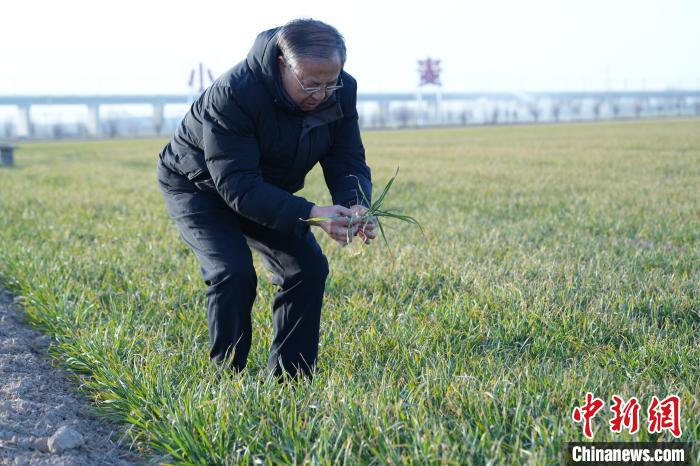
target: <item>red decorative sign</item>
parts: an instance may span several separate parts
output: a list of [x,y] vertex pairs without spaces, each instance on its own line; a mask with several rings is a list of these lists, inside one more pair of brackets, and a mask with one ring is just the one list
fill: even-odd
[[441,60],[432,59],[429,57],[425,60],[418,60],[419,67],[418,70],[420,74],[420,86],[431,84],[441,86],[440,75],[441,68],[440,65]]
[[[199,86],[198,90],[200,93],[204,91],[205,87],[205,78],[204,67],[202,63],[199,63],[198,73],[199,81]],[[189,79],[188,84],[194,93],[196,70],[192,68]],[[207,69],[207,74],[211,83],[215,82],[214,81],[214,77],[211,69]]]

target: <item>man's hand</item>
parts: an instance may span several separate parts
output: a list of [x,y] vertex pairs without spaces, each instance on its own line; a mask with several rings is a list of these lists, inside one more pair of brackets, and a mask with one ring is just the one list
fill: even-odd
[[360,217],[354,214],[353,210],[347,208],[339,205],[327,206],[315,206],[310,211],[310,218],[327,218],[327,220],[314,220],[309,222],[311,225],[318,226],[337,242],[343,246],[347,245],[358,232],[359,227],[364,223]]
[[375,226],[376,228],[375,216],[368,219],[364,219],[361,217],[368,209],[362,205],[353,205],[350,209],[353,213],[353,217],[359,219],[359,224],[356,235],[362,239],[365,244],[369,244],[376,237]]

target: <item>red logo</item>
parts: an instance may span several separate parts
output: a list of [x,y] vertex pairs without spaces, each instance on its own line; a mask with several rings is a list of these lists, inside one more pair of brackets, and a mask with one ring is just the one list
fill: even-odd
[[613,395],[613,404],[611,407],[611,411],[616,415],[609,423],[612,432],[619,433],[621,432],[623,427],[629,430],[630,435],[639,432],[639,415],[640,405],[638,400],[636,397],[632,397],[627,403],[623,403],[623,399],[617,395]]
[[[660,433],[667,429],[675,438],[681,437],[680,418],[680,398],[676,395],[670,395],[661,401],[654,395],[647,409],[648,421],[647,429],[649,433]],[[618,395],[613,395],[610,410],[614,416],[609,422],[610,430],[615,433],[620,433],[626,428],[630,434],[636,434],[640,429],[639,413],[641,408],[639,400],[635,397],[631,397],[627,402]],[[585,404],[574,408],[572,418],[575,423],[583,423],[583,432],[585,437],[592,439],[593,435],[592,420],[605,404],[601,399],[596,397],[591,393],[587,391]]]
[[671,395],[661,401],[654,395],[648,410],[649,423],[648,428],[649,433],[659,433],[667,429],[673,436],[677,438],[681,436],[680,421],[680,398],[675,395]]
[[584,435],[589,438],[593,437],[591,425],[591,420],[604,405],[604,402],[600,399],[594,397],[592,393],[588,392],[586,395],[586,402],[583,406],[575,408],[572,414],[572,419],[577,423],[581,423],[583,420],[584,426]]

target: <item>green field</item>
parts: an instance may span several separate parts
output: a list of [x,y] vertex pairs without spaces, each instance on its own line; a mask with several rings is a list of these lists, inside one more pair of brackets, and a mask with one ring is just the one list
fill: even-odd
[[[274,288],[256,257],[260,285],[254,309],[254,341],[246,371],[241,377],[218,378],[208,359],[205,296],[198,264],[169,219],[155,179],[156,156],[166,140],[26,143],[16,155],[16,168],[0,170],[0,277],[2,285],[23,296],[30,322],[58,338],[51,355],[73,371],[105,416],[123,423],[145,457],[176,464],[559,464],[564,441],[584,440],[581,426],[573,423],[571,413],[589,391],[607,403],[595,420],[595,440],[672,440],[670,433],[648,434],[646,410],[652,396],[680,395],[682,441],[700,440],[700,120],[663,121],[380,132],[366,132],[363,136],[377,191],[400,165],[400,173],[385,204],[418,218],[427,236],[411,225],[387,223],[393,261],[381,239],[362,250],[342,248],[314,228],[330,263],[322,324],[318,372],[313,381],[292,387],[259,381],[265,369],[271,337],[270,315]],[[607,426],[613,394],[641,400],[640,433],[614,435]],[[331,203],[319,169],[313,169],[301,194],[317,204]]]

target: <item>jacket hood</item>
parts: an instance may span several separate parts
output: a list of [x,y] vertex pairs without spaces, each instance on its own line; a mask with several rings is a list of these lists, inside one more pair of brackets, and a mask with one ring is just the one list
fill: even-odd
[[[257,36],[253,45],[247,56],[246,61],[249,67],[257,79],[262,82],[276,104],[293,112],[303,113],[296,103],[292,100],[283,88],[277,62],[277,58],[281,53],[277,44],[276,33],[281,28],[277,27],[262,32]],[[327,101],[320,105],[310,113],[316,113],[316,111],[324,109],[336,102],[336,96],[334,92]]]

